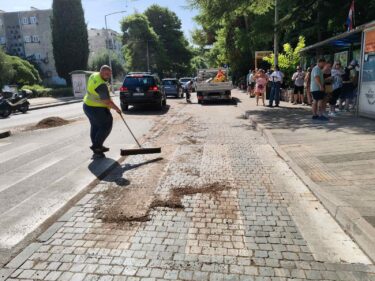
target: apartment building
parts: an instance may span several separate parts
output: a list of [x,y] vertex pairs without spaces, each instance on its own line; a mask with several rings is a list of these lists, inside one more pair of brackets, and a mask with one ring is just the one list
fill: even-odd
[[45,83],[50,84],[63,84],[66,82],[58,76],[55,68],[55,64],[53,56],[52,33],[50,22],[52,14],[52,9],[40,10],[32,7],[30,11],[8,12],[0,11],[0,43],[7,53],[11,55],[18,56],[32,62],[36,63],[41,71]]
[[106,29],[98,29],[92,28],[88,30],[89,45],[90,53],[90,59],[97,53],[104,50],[110,50],[117,54],[121,58],[123,58],[122,49],[123,44],[122,43],[120,34],[114,30],[108,29],[108,34]]

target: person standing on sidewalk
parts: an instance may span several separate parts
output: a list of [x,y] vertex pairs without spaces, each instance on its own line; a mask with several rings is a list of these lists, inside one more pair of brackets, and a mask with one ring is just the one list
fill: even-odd
[[310,90],[311,80],[311,75],[312,67],[308,67],[305,77],[304,81],[304,85],[307,102],[307,105],[310,106],[312,105],[312,99]]
[[325,97],[324,86],[324,80],[323,71],[322,71],[326,63],[325,58],[320,58],[322,59],[319,59],[317,64],[313,69],[311,75],[311,82],[310,89],[313,99],[313,103],[312,110],[313,114],[312,119],[315,120],[328,121],[328,118],[324,116],[324,110],[323,101]]
[[304,95],[303,97],[304,91],[304,82],[305,74],[302,70],[301,66],[298,66],[297,68],[297,72],[294,73],[292,77],[292,79],[294,82],[294,105],[298,104],[299,103],[304,104]]
[[256,101],[257,107],[259,104],[259,99],[261,95],[262,97],[263,106],[265,106],[265,99],[266,87],[268,80],[268,79],[264,71],[261,68],[255,76],[256,84],[255,89]]
[[343,81],[342,80],[343,70],[340,62],[335,62],[331,72],[332,88],[333,91],[329,101],[330,107],[330,109],[329,116],[334,117],[336,116],[336,105],[339,98],[341,94],[342,90]]
[[94,152],[93,159],[101,158],[105,157],[104,152],[108,152],[109,148],[102,146],[112,130],[113,118],[110,112],[110,108],[114,110],[119,114],[123,114],[119,108],[112,100],[110,96],[110,92],[108,82],[111,77],[112,71],[110,67],[106,65],[102,65],[100,72],[94,73],[89,77],[87,88],[87,92],[84,98],[83,110],[88,118],[91,125],[90,136],[92,144],[90,148]]
[[275,70],[271,75],[270,79],[272,82],[270,97],[269,102],[269,107],[273,108],[273,103],[275,100],[275,107],[279,107],[280,97],[280,91],[283,80],[284,75],[283,74],[280,70],[278,66],[276,64],[275,69]]

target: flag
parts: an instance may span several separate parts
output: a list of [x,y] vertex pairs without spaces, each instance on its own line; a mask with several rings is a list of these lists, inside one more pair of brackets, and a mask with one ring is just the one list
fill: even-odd
[[347,30],[348,31],[350,31],[354,29],[354,24],[355,8],[355,1],[353,0],[351,5],[349,11],[348,17],[346,22]]

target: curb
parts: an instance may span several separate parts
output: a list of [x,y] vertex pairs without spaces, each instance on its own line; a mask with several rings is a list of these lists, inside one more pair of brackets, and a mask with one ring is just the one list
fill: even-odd
[[52,103],[46,104],[33,106],[29,108],[29,111],[37,110],[41,109],[54,107],[66,105],[77,103],[79,103],[83,101],[81,100],[71,100],[73,101],[63,102]]
[[0,131],[0,139],[6,138],[10,136],[11,134],[11,132],[9,131]]
[[375,262],[375,229],[364,219],[362,217],[359,212],[346,203],[343,202],[325,191],[317,184],[310,179],[306,174],[282,148],[277,142],[271,131],[247,114],[246,116],[251,122],[253,127],[263,135],[274,150],[288,165],[293,171],[310,190],[317,198],[344,230],[359,246],[365,254],[369,257],[371,261]]

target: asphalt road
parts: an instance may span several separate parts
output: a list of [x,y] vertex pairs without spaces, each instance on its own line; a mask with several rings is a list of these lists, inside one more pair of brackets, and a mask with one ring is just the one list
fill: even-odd
[[72,119],[80,117],[83,117],[82,103],[77,103],[61,106],[53,107],[42,109],[30,111],[29,110],[26,114],[18,113],[10,115],[8,118],[0,118],[0,131],[5,130],[12,130],[16,128],[23,127],[35,123],[39,122],[41,119],[54,116],[58,116],[65,119]]
[[[111,148],[106,159],[98,161],[90,161],[91,156],[89,136],[89,124],[82,111],[82,103],[31,111],[25,115],[21,114],[13,115],[9,118],[0,120],[0,130],[7,129],[13,129],[12,137],[0,139],[0,265],[45,228],[45,222],[65,206],[110,166],[115,164],[120,157],[120,148],[134,147],[134,142],[118,116],[114,116],[114,125],[112,133],[105,144]],[[168,110],[162,113],[147,108],[145,109],[132,109],[125,117],[137,137],[141,138],[150,133],[150,129],[164,116],[168,114]],[[57,116],[66,119],[75,119],[71,124],[60,127],[36,130],[31,130],[30,127],[42,119],[50,116]],[[172,99],[170,109],[179,105],[177,100]]]

